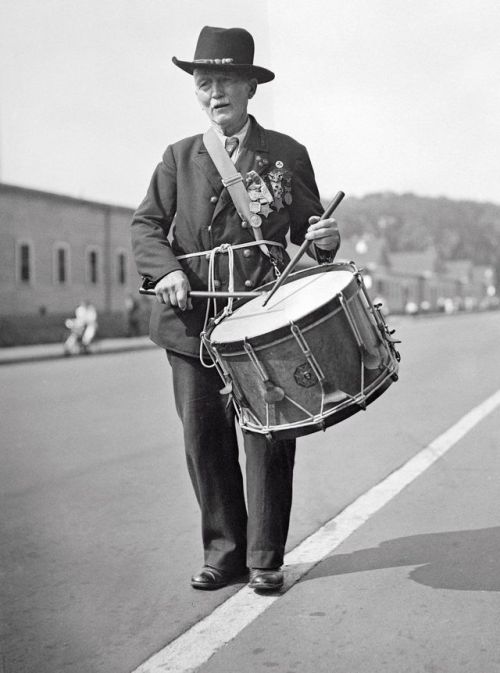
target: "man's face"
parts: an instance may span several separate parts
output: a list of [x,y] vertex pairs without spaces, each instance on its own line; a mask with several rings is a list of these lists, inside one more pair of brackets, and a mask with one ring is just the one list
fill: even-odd
[[212,122],[222,130],[225,135],[231,135],[239,131],[246,122],[248,101],[255,93],[257,82],[253,79],[248,79],[238,74],[224,70],[206,68],[194,70],[195,87],[198,100]]

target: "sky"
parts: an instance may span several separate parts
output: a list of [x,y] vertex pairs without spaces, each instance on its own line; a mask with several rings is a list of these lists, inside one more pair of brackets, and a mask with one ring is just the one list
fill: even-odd
[[340,189],[353,196],[389,191],[500,203],[500,39],[500,3],[496,0],[294,0],[285,2],[216,0],[3,0],[0,6],[0,181],[134,208],[141,201],[154,168],[168,144],[206,129],[208,121],[195,100],[192,77],[172,65],[171,56],[191,60],[200,29],[205,25],[248,28],[256,42],[255,64],[274,70],[277,79],[259,87],[249,109],[262,125],[291,135],[308,147],[322,196],[329,198]]

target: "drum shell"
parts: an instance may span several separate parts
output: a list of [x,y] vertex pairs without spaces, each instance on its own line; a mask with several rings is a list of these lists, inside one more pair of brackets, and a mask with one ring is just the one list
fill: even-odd
[[[221,342],[209,341],[209,349],[232,383],[234,399],[242,429],[269,434],[277,438],[297,437],[328,427],[359,411],[381,394],[393,381],[397,365],[373,315],[365,295],[360,289],[360,275],[353,275],[352,279],[342,291],[332,297],[323,305],[293,323],[247,340]],[[266,392],[274,387],[281,389],[286,396],[276,404],[266,404]],[[299,275],[314,273],[318,269],[309,269],[290,276],[289,282]],[[349,265],[329,265],[325,273]]]

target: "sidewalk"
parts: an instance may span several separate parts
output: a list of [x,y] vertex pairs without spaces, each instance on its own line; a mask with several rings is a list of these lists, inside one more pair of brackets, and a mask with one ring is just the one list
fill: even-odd
[[[51,343],[49,344],[40,344],[27,346],[9,347],[0,348],[0,365],[27,362],[66,357],[62,343]],[[122,352],[152,348],[156,347],[146,335],[140,337],[105,339],[96,341],[91,347],[91,355],[96,355],[117,352]],[[67,357],[81,357],[77,355]]]

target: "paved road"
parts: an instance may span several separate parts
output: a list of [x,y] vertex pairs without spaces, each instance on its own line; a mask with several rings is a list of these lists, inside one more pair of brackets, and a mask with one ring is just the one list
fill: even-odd
[[500,414],[498,409],[444,457],[365,524],[281,598],[201,667],[198,673],[251,673],[269,671],[280,673],[498,673],[500,669],[500,577],[499,573],[500,531],[498,515],[500,466],[498,437]]
[[[197,511],[184,467],[179,427],[174,414],[164,355],[158,350],[87,358],[2,366],[0,402],[2,421],[1,489],[3,590],[1,639],[4,673],[127,673],[229,597],[239,587],[230,587],[215,593],[193,592],[187,578],[201,564]],[[495,412],[452,452],[371,520],[203,668],[207,671],[362,671],[497,671],[492,633],[500,617],[498,567],[491,566],[500,549],[498,525],[498,445],[499,415]],[[297,461],[294,508],[289,543],[290,549],[396,468],[500,387],[498,372],[500,357],[500,315],[494,313],[413,320],[393,319],[403,341],[401,379],[367,410],[326,431],[301,439]],[[456,634],[453,640],[435,639],[439,632]]]

